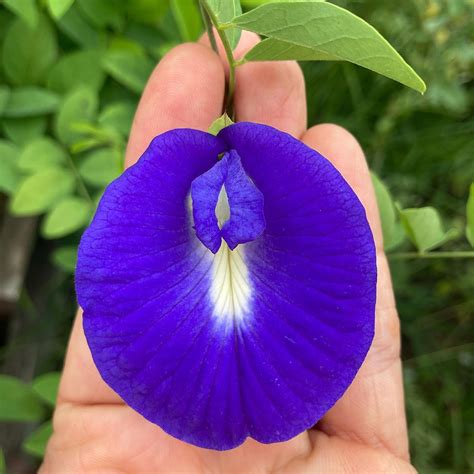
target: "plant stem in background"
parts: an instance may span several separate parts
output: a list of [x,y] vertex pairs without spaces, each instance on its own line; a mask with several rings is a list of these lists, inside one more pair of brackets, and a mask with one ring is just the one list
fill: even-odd
[[[234,120],[233,105],[233,99],[235,88],[235,72],[236,62],[233,56],[232,48],[223,28],[212,11],[208,6],[205,0],[200,0],[200,4],[211,23],[216,29],[223,45],[229,65],[229,76],[227,86],[227,94],[225,106],[225,110],[231,119]],[[209,36],[212,45],[211,34]],[[209,29],[212,33],[212,28]]]
[[199,4],[201,13],[206,29],[212,49],[218,54],[218,50],[216,40],[214,35],[213,26],[209,16],[202,4],[201,1]]
[[449,258],[474,258],[474,251],[453,251],[451,252],[436,252],[430,253],[408,252],[397,252],[389,254],[388,253],[388,257],[393,260],[397,260],[414,259],[418,258],[423,259]]

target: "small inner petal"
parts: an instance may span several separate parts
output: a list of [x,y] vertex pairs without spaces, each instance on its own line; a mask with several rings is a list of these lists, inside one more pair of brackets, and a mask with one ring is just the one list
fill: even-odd
[[239,244],[253,241],[262,234],[265,228],[264,205],[263,195],[248,176],[242,166],[240,158],[235,149],[225,153],[222,159],[206,172],[194,179],[191,186],[191,194],[193,209],[194,226],[197,236],[205,246],[215,253],[220,249],[222,237],[227,243],[231,251]]

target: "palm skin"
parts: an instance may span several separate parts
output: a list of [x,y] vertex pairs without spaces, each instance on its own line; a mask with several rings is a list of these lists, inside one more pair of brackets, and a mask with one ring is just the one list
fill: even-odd
[[[40,473],[255,473],[285,472],[292,473],[403,473],[416,472],[409,462],[400,357],[399,326],[387,262],[384,255],[380,222],[366,161],[360,146],[350,133],[335,125],[318,125],[306,131],[306,101],[303,77],[297,64],[293,62],[247,64],[238,69],[235,108],[237,119],[268,124],[292,134],[316,149],[333,162],[358,195],[365,207],[378,249],[378,277],[375,339],[363,366],[349,389],[316,427],[286,442],[268,445],[249,440],[234,450],[221,452],[199,448],[172,438],[126,405],[102,380],[94,365],[83,333],[80,312],[77,317],[71,336],[54,417],[54,429]],[[209,48],[204,38],[200,44],[185,44],[174,49],[160,63],[149,80],[136,115],[127,151],[127,166],[136,161],[153,137],[171,128],[186,127],[204,130],[220,115],[224,98],[226,65]],[[236,51],[239,56],[258,40],[253,34],[244,34]]]

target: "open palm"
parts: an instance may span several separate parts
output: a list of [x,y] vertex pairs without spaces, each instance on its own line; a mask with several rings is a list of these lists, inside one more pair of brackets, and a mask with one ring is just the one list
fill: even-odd
[[[351,387],[317,426],[285,443],[266,445],[250,440],[234,450],[221,452],[199,448],[174,439],[126,405],[103,381],[94,365],[83,333],[81,314],[76,319],[69,346],[54,419],[54,429],[40,473],[176,473],[287,472],[291,473],[314,472],[329,473],[416,472],[409,463],[400,358],[399,326],[387,262],[384,255],[379,217],[367,166],[361,147],[349,132],[335,125],[323,124],[306,130],[306,101],[303,77],[297,64],[293,62],[247,64],[238,69],[235,108],[237,119],[268,124],[296,136],[331,160],[356,192],[365,207],[378,249],[378,278],[375,339],[367,357]],[[214,119],[220,115],[224,98],[226,66],[202,40],[202,44],[185,44],[174,49],[160,63],[149,80],[136,115],[127,151],[127,166],[136,161],[153,137],[169,129],[184,127],[206,130]],[[240,55],[258,40],[253,34],[244,34],[235,54]]]

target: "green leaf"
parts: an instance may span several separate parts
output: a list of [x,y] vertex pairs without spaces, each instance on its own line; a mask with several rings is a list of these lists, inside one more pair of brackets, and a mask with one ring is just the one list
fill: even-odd
[[55,111],[59,103],[59,97],[53,92],[37,87],[30,86],[14,89],[10,93],[9,99],[4,109],[3,114],[6,117],[11,118],[28,117],[51,113],[51,112]]
[[472,247],[474,247],[474,183],[472,183],[470,187],[469,197],[467,203],[466,213],[467,221],[466,232],[466,236],[468,240]]
[[[257,53],[250,51],[244,59],[248,60],[256,57],[260,60],[267,58],[271,60],[280,59],[275,52],[274,47],[283,59],[289,59],[285,48],[290,47],[292,59],[320,59],[345,60],[377,72],[423,93],[426,87],[423,81],[383,37],[371,26],[360,18],[346,10],[330,3],[316,2],[268,3],[235,18],[228,26],[236,26],[279,40],[276,44],[272,43],[257,47]],[[308,48],[314,56],[309,56]],[[280,43],[285,42],[285,47]]]
[[104,83],[105,78],[105,74],[101,66],[103,54],[100,50],[83,50],[64,55],[51,69],[48,79],[48,87],[54,91],[63,94],[71,91],[81,86],[86,86],[92,90],[99,91]]
[[432,207],[424,207],[422,208],[414,208],[399,210],[401,221],[406,233],[411,241],[421,253],[431,250],[440,246],[450,239],[454,237],[457,233],[454,229],[450,229],[447,233],[443,228],[442,222],[437,210]]
[[53,262],[60,268],[65,271],[69,273],[74,273],[77,259],[77,246],[66,246],[57,249],[53,252],[52,257]]
[[61,374],[60,372],[50,372],[39,376],[33,381],[32,386],[33,389],[38,396],[49,405],[53,407],[55,406]]
[[55,141],[48,137],[42,137],[34,140],[26,145],[19,156],[17,164],[18,168],[28,173],[40,171],[50,167],[56,167],[64,163],[67,159],[67,155],[64,149]]
[[50,12],[51,16],[57,20],[61,18],[72,6],[75,0],[47,0],[47,4],[49,12]]
[[0,117],[1,117],[9,99],[10,91],[10,90],[7,86],[1,85],[0,86]]
[[42,223],[41,232],[44,238],[51,239],[60,238],[70,234],[84,227],[88,222],[91,216],[92,211],[91,204],[83,198],[75,197],[66,197],[59,201],[49,212]]
[[[193,41],[197,40],[202,31],[203,26],[202,24],[201,17],[197,2],[194,0],[171,0],[171,9],[176,22],[178,26],[181,37],[183,41]],[[226,0],[230,2],[234,0]]]
[[372,181],[377,201],[382,227],[385,250],[390,250],[401,244],[404,238],[404,234],[399,221],[398,222],[396,209],[391,195],[388,189],[375,173],[371,173]]
[[74,175],[69,171],[58,168],[50,168],[36,174],[29,176],[21,182],[10,203],[10,209],[13,214],[20,215],[32,215],[39,214],[51,208],[60,198],[71,193],[74,187],[75,181]]
[[124,136],[127,137],[130,131],[136,108],[136,106],[129,102],[119,102],[108,105],[99,116],[99,124],[103,126],[112,128]]
[[105,56],[103,62],[103,66],[107,73],[117,81],[136,93],[141,94],[150,75],[154,67],[154,63],[145,53],[129,50],[110,50]]
[[57,56],[57,42],[55,33],[46,17],[41,15],[35,28],[31,28],[21,20],[14,21],[11,26],[6,35],[3,47],[3,64],[6,75],[13,85],[28,85],[41,83],[48,70],[55,61]]
[[32,422],[41,420],[45,412],[42,402],[29,386],[17,378],[5,375],[0,375],[0,421],[4,422],[9,421],[13,421]]
[[[207,4],[216,18],[219,24],[225,23],[231,21],[233,18],[242,14],[242,8],[239,0],[207,0]],[[241,34],[241,30],[238,28],[232,28],[225,31],[225,33],[228,39],[232,49],[235,49],[239,41]]]
[[52,422],[48,421],[40,426],[40,427],[29,435],[23,442],[22,447],[28,454],[42,458],[44,455],[48,441],[51,436],[53,431],[52,426]]
[[222,115],[212,123],[208,130],[208,133],[215,135],[217,135],[219,131],[228,126],[234,123],[231,119],[227,114],[225,111],[223,115]]
[[35,28],[37,24],[38,20],[38,12],[35,0],[3,0],[3,5],[15,14],[20,18],[25,21],[27,25],[31,28]]
[[127,3],[122,0],[77,0],[78,7],[90,23],[98,28],[105,28],[109,26],[115,29],[120,29],[122,22],[122,14]]
[[18,147],[12,143],[5,140],[0,140],[0,191],[10,194],[14,192],[16,189],[20,180],[20,175],[16,165],[16,163],[20,151]]
[[79,166],[79,172],[86,182],[95,186],[103,186],[107,185],[121,174],[122,170],[122,160],[118,153],[114,150],[109,148],[103,148],[89,153]]
[[55,122],[55,131],[56,135],[62,143],[69,145],[81,138],[82,134],[75,130],[74,126],[79,123],[92,121],[96,113],[98,105],[98,99],[96,93],[87,87],[80,87],[67,95],[64,99],[57,114]]
[[82,15],[76,5],[73,5],[67,12],[58,22],[58,28],[72,40],[84,48],[96,48],[104,44],[105,44],[105,34],[97,29],[91,26]]
[[169,7],[169,0],[162,0],[158,1],[154,0],[135,0],[132,2],[127,2],[127,13],[130,18],[140,23],[143,23],[154,26],[160,21],[167,11]]
[[6,119],[3,120],[3,128],[5,135],[18,145],[23,145],[36,138],[43,135],[46,129],[47,123],[46,117],[42,116],[37,117],[29,117]]

